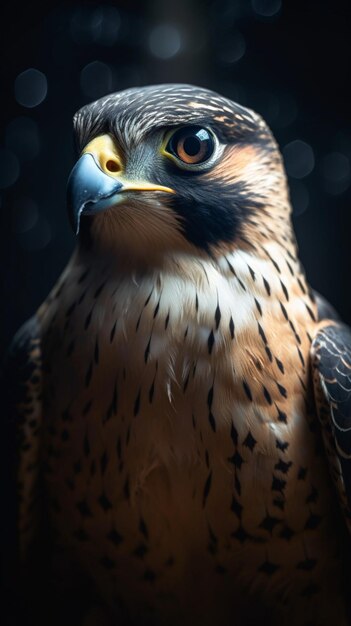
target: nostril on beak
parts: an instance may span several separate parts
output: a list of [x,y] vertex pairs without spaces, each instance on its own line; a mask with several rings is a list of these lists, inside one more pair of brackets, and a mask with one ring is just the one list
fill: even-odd
[[106,163],[105,165],[106,169],[110,172],[117,172],[121,170],[120,166],[118,162],[112,159],[109,159]]

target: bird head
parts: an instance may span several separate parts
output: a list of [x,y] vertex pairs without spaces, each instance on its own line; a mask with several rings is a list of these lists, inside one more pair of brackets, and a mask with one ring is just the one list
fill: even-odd
[[80,109],[74,117],[74,132],[80,156],[70,175],[68,183],[68,209],[73,230],[84,240],[98,247],[114,250],[120,255],[149,259],[176,252],[216,256],[225,250],[259,245],[266,237],[291,237],[289,217],[290,206],[282,160],[276,143],[268,127],[259,115],[211,91],[189,85],[166,84],[125,90],[102,98]]

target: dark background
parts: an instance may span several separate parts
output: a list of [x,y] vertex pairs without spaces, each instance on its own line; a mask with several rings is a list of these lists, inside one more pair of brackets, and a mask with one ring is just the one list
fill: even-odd
[[351,147],[349,84],[350,23],[347,17],[347,3],[274,0],[178,0],[174,2],[151,0],[139,3],[132,0],[109,3],[46,3],[45,7],[30,3],[19,5],[9,0],[2,10],[0,46],[2,54],[1,81],[0,183],[1,217],[0,275],[3,294],[1,301],[0,352],[4,350],[19,325],[32,314],[46,296],[67,261],[75,242],[66,217],[65,200],[66,181],[75,158],[72,137],[72,116],[80,106],[105,94],[128,87],[160,82],[188,82],[211,88],[260,112],[269,123],[282,149],[288,171],[294,209],[294,221],[302,260],[311,284],[329,298],[347,323],[351,323],[350,256],[351,219],[350,215]]

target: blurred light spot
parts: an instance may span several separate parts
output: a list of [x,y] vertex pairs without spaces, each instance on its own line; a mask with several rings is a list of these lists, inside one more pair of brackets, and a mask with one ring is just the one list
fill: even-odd
[[230,41],[226,41],[223,46],[219,50],[218,54],[219,60],[223,63],[228,64],[232,64],[237,62],[244,56],[246,49],[246,45],[245,40],[242,34],[238,32],[232,35]]
[[309,203],[309,193],[307,188],[305,184],[301,181],[295,180],[291,180],[289,184],[291,201],[293,209],[293,215],[298,216],[302,214],[307,210]]
[[101,24],[101,18],[99,12],[89,10],[88,7],[75,9],[70,22],[70,29],[72,40],[79,44],[90,43],[96,37],[100,30]]
[[252,6],[255,13],[261,16],[266,17],[272,17],[280,11],[282,3],[281,0],[252,0]]
[[47,247],[51,240],[52,236],[51,229],[49,224],[47,220],[44,216],[40,216],[35,222],[32,228],[23,232],[18,234],[18,239],[21,245],[25,250],[32,251],[36,251],[41,250]]
[[151,53],[156,57],[166,60],[175,56],[179,51],[181,47],[181,37],[177,28],[172,25],[163,24],[154,28],[151,32],[149,38],[149,45]]
[[242,6],[243,3],[224,0],[217,0],[216,2],[212,3],[213,13],[217,23],[227,28],[231,28],[240,17],[244,17],[247,12],[245,6]]
[[334,195],[340,194],[347,190],[350,184],[350,163],[348,158],[343,154],[339,152],[332,152],[324,157],[323,164],[323,171],[325,179],[324,184],[326,191]]
[[70,31],[73,41],[79,44],[85,44],[93,42],[103,45],[110,46],[116,43],[118,37],[121,24],[121,20],[119,12],[115,7],[106,5],[101,5],[93,10],[87,7],[77,9],[73,14],[70,23]]
[[16,200],[16,205],[12,212],[12,229],[15,234],[21,234],[33,228],[37,221],[38,217],[38,208],[36,203],[30,198],[25,197],[21,197]]
[[112,88],[113,78],[111,69],[107,64],[97,61],[93,61],[84,67],[81,72],[80,79],[81,88],[85,95],[92,98],[98,98],[110,92]]
[[302,140],[297,139],[284,146],[283,153],[285,164],[288,175],[298,179],[303,178],[311,173],[314,168],[315,163],[314,154],[311,146]]
[[32,108],[39,105],[46,97],[47,93],[47,80],[45,75],[37,69],[30,68],[18,75],[15,81],[15,97],[18,103],[28,108]]
[[24,161],[29,160],[37,156],[40,150],[40,144],[37,124],[32,119],[24,117],[18,117],[10,122],[6,128],[5,137],[6,146],[14,151],[20,159]]
[[332,152],[325,157],[323,165],[324,173],[325,177],[329,180],[337,182],[349,177],[350,173],[350,164],[348,158],[344,155],[338,152]]
[[99,6],[99,8],[94,11],[94,20],[96,24],[93,39],[99,44],[107,46],[111,46],[117,42],[121,21],[118,10],[112,6]]
[[284,128],[292,124],[297,117],[298,111],[297,105],[295,99],[289,94],[282,94],[279,98],[279,113],[274,122],[275,128]]
[[13,152],[7,149],[0,149],[0,188],[3,189],[8,187],[14,184],[18,178],[20,171],[20,166],[17,158]]
[[[137,19],[135,13],[134,14],[123,12],[121,19],[118,33],[118,37],[119,41],[126,43],[129,47],[140,43],[141,39],[145,32],[145,25],[141,18]],[[136,38],[136,33],[138,33],[140,39]]]
[[114,75],[113,89],[117,91],[129,87],[134,87],[138,84],[147,84],[147,76],[143,67],[130,65],[125,65],[118,69],[118,74]]

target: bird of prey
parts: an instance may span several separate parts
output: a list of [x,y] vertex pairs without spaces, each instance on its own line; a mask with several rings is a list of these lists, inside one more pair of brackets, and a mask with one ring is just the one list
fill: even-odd
[[[260,115],[206,89],[179,83],[124,90],[82,107],[73,119],[79,157],[68,180],[68,211],[78,242],[72,257],[49,296],[14,338],[6,369],[10,421],[17,427],[18,557],[24,569],[47,534],[47,575],[63,591],[56,607],[86,581],[90,592],[83,597],[87,611],[82,623],[214,626],[268,624],[311,626],[347,625],[347,571],[351,493],[351,334],[322,299],[317,302],[301,267],[290,217],[291,208],[283,162],[273,135]],[[87,600],[97,600],[90,615]]]

